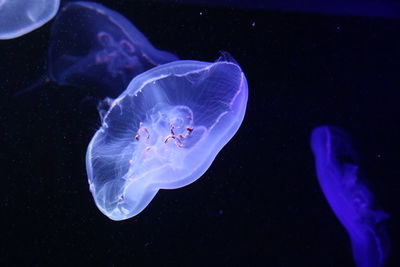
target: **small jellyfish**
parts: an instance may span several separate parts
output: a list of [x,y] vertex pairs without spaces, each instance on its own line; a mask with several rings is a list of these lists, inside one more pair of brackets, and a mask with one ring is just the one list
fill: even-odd
[[135,216],[147,206],[160,189],[173,189],[185,186],[197,180],[210,166],[218,153],[229,141],[239,128],[245,115],[248,93],[247,81],[239,65],[227,56],[213,63],[194,61],[177,61],[156,67],[135,77],[123,93],[111,103],[107,100],[106,106],[110,106],[106,112],[102,112],[102,126],[95,134],[88,147],[86,157],[87,172],[90,188],[97,206],[105,215],[114,220],[122,220]]
[[40,27],[53,18],[58,10],[60,2],[59,0],[43,0],[39,1],[19,0],[0,0],[0,39],[12,39],[28,33]]
[[48,70],[50,79],[62,85],[71,85],[79,87],[96,86],[111,90],[107,95],[116,97],[125,89],[133,77],[155,66],[177,60],[176,56],[168,52],[157,50],[137,28],[122,15],[100,4],[92,2],[70,2],[62,8],[52,24],[50,40]]
[[315,158],[317,175],[319,180],[320,185],[333,211],[347,231],[350,237],[355,261],[358,267],[378,267],[385,266],[389,252],[390,244],[386,229],[385,221],[389,216],[384,212],[378,209],[374,200],[373,194],[362,181],[359,169],[359,157],[353,146],[350,138],[346,132],[336,127],[326,126],[321,126],[313,130],[311,138],[311,145]]

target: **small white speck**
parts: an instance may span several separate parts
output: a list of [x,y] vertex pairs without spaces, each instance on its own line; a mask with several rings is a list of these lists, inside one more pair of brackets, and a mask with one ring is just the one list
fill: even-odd
[[255,27],[256,23],[254,20],[251,25],[253,26],[251,27]]
[[342,28],[339,26],[337,26],[336,29],[339,30]]
[[199,15],[202,16],[203,14],[202,10],[201,12],[200,10]]
[[377,157],[380,158],[382,157],[381,154],[378,154]]

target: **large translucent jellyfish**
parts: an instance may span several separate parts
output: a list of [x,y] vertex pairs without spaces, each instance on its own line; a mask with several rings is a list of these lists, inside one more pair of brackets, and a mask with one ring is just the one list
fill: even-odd
[[48,69],[50,79],[62,85],[71,85],[79,87],[94,86],[100,86],[106,89],[110,88],[114,93],[114,97],[120,94],[127,86],[133,77],[155,66],[177,60],[176,56],[168,52],[155,49],[145,36],[122,15],[100,4],[92,2],[70,2],[63,7],[53,22],[51,31]]
[[311,138],[311,145],[315,158],[317,175],[322,189],[331,207],[338,218],[347,231],[350,237],[355,261],[358,267],[376,267],[385,266],[389,251],[390,244],[385,227],[385,220],[389,217],[386,213],[378,209],[375,205],[373,195],[361,179],[359,169],[359,160],[357,152],[353,148],[350,138],[346,132],[338,128],[329,126],[321,126],[313,130]]
[[10,39],[19,37],[40,27],[54,17],[59,7],[60,1],[58,0],[35,0],[37,1],[29,0],[0,0],[0,39]]
[[214,63],[195,61],[177,61],[156,67],[134,78],[125,91],[111,103],[110,107],[103,117],[101,128],[96,132],[87,149],[86,164],[90,188],[97,206],[105,215],[114,220],[122,220],[135,216],[145,208],[160,189],[173,189],[185,186],[197,180],[209,167],[218,153],[234,135],[240,126],[244,117],[248,94],[247,81],[239,65],[229,59],[221,59]]

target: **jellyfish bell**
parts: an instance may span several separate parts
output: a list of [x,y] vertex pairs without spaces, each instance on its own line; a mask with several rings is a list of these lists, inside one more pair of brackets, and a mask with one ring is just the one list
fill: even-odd
[[42,26],[54,17],[58,10],[60,4],[60,0],[44,0],[38,1],[16,0],[0,0],[0,39],[11,39],[19,37],[28,33]]
[[87,149],[86,164],[90,188],[97,206],[105,215],[114,220],[123,220],[137,215],[148,205],[160,189],[173,189],[185,186],[197,180],[208,169],[219,152],[237,132],[244,118],[248,94],[247,80],[239,65],[232,61],[221,59],[214,63],[183,60],[158,66],[135,77],[124,92],[112,101],[107,111],[102,114],[102,125],[93,137]]
[[169,52],[156,49],[145,36],[124,16],[98,3],[81,1],[77,2],[70,2],[64,5],[53,21],[51,28],[46,70],[48,73],[30,86],[15,93],[14,96],[19,96],[51,81],[59,85],[71,86],[93,92],[101,98],[106,96],[111,97],[116,97],[124,90],[135,76],[153,67],[172,61],[179,60],[177,56]]
[[179,60],[174,54],[156,49],[144,35],[129,20],[119,13],[98,3],[80,1],[82,2],[71,2],[65,5],[55,19],[51,29],[48,65],[49,78],[61,85],[70,85],[78,87],[102,87],[109,90],[107,96],[117,96],[126,88],[133,77],[155,66],[173,61]]

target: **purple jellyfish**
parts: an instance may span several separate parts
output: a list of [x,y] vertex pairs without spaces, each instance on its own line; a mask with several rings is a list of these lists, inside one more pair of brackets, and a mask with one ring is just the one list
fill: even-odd
[[350,237],[351,241],[354,259],[358,267],[384,267],[389,253],[390,243],[386,231],[385,222],[389,215],[375,207],[373,194],[361,180],[359,172],[359,157],[352,144],[349,135],[344,131],[336,127],[326,126],[321,126],[313,130],[311,138],[311,145],[315,157],[316,169],[319,182],[324,194],[335,214],[346,229]]

